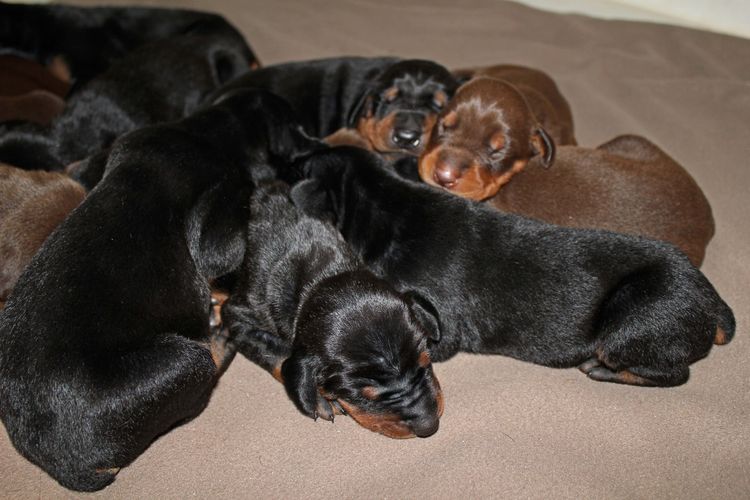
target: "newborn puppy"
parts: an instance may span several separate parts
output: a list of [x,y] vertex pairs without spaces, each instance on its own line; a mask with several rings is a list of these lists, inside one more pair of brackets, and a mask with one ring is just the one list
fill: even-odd
[[446,189],[460,196],[476,200],[483,200],[492,196],[517,173],[524,169],[532,157],[541,155],[543,166],[548,167],[553,163],[555,154],[555,143],[544,129],[519,90],[508,82],[486,77],[478,77],[461,86],[441,114],[432,130],[429,141],[419,159],[419,176],[426,183]]
[[0,308],[4,304],[21,273],[47,237],[83,199],[85,195],[83,187],[62,173],[38,171],[27,171],[0,164]]
[[238,288],[222,308],[222,317],[238,350],[282,381],[290,397],[301,412],[310,417],[332,420],[336,404],[364,427],[393,438],[426,437],[436,432],[443,407],[443,397],[427,351],[427,340],[439,340],[439,323],[434,307],[414,292],[400,293],[366,269],[350,250],[334,226],[299,213],[288,197],[288,186],[278,183],[258,186],[251,199],[247,246]]
[[547,171],[534,164],[538,159],[532,160],[531,166],[502,188],[488,203],[501,210],[531,217],[552,223],[571,227],[596,228],[644,236],[672,243],[682,250],[696,266],[701,266],[706,248],[714,233],[714,223],[710,205],[701,189],[686,170],[658,147],[643,137],[623,134],[594,149],[574,146],[558,147],[555,167]]
[[724,344],[732,338],[736,324],[731,310],[700,271],[676,247],[656,241],[612,232],[565,228],[505,213],[421,184],[403,180],[375,156],[359,148],[341,147],[311,155],[289,174],[305,178],[293,190],[295,203],[307,213],[332,218],[337,228],[368,267],[399,289],[413,290],[427,298],[437,308],[442,325],[440,341],[428,344],[432,361],[442,361],[461,351],[503,355],[555,367],[579,366],[591,379],[629,384],[668,386],[682,384],[689,378],[689,365],[707,355],[713,343]]
[[445,67],[431,61],[411,59],[343,57],[296,62],[270,66],[249,73],[226,85],[225,90],[251,87],[269,90],[285,98],[293,105],[306,131],[313,136],[322,138],[337,133],[332,143],[356,140],[363,146],[382,154],[399,153],[417,155],[422,150],[437,115],[447,103],[457,85],[456,80]]
[[72,94],[63,113],[48,128],[30,124],[7,125],[0,137],[0,160],[22,168],[31,169],[61,170],[72,163],[81,160],[107,147],[120,135],[146,125],[179,119],[193,112],[205,99],[208,94],[230,79],[248,70],[253,55],[246,44],[227,23],[210,19],[196,23],[183,34],[144,45],[134,50],[112,64],[109,68]]
[[290,163],[316,145],[301,135],[286,102],[264,92],[243,92],[177,122],[142,128],[121,138],[113,146],[100,183],[43,244],[18,281],[0,316],[0,417],[16,450],[69,489],[91,491],[105,487],[158,436],[203,411],[218,377],[234,355],[222,337],[211,335],[208,312],[211,306],[209,281],[238,269],[245,251],[247,204],[254,182],[273,173],[272,165]]

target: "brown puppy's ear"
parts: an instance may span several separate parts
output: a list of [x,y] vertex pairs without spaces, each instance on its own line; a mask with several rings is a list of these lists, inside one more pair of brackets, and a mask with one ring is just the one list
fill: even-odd
[[554,142],[544,129],[539,126],[533,133],[531,140],[531,146],[535,154],[542,154],[542,165],[546,168],[550,167],[554,162],[556,147]]
[[316,419],[320,416],[318,405],[319,394],[317,380],[321,367],[321,363],[317,356],[307,355],[296,350],[291,356],[282,363],[281,372],[284,385],[288,395],[295,405],[302,413],[311,418]]
[[407,291],[404,295],[416,320],[421,326],[427,338],[437,343],[441,337],[441,328],[439,314],[433,304],[427,299],[415,291]]

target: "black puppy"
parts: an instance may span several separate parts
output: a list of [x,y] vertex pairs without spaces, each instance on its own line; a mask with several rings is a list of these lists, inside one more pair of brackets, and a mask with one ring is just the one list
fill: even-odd
[[222,308],[222,318],[237,349],[283,382],[291,399],[306,416],[332,420],[336,403],[365,428],[396,438],[425,437],[436,432],[443,405],[442,395],[427,352],[427,339],[439,340],[439,327],[434,307],[414,292],[398,293],[388,283],[372,274],[356,258],[333,226],[297,212],[288,196],[288,186],[278,182],[257,187],[251,199],[247,249],[238,288]]
[[446,68],[432,61],[420,60],[402,60],[386,57],[379,58],[343,57],[289,63],[270,66],[249,73],[232,82],[218,92],[250,87],[267,89],[285,98],[291,103],[308,133],[321,139],[345,128],[354,128],[378,153],[391,153],[398,152],[416,155],[420,153],[438,114],[447,103],[457,86],[456,80]]
[[[221,16],[211,13],[179,9],[120,7],[85,7],[66,5],[43,5],[11,4],[0,2],[0,54],[12,54],[34,60],[51,68],[61,79],[72,80],[76,88],[108,68],[110,64],[143,44],[211,27],[212,32],[221,29],[228,36],[242,41],[242,35]],[[257,59],[251,51],[249,55],[251,64],[258,66]]]
[[355,148],[338,148],[311,156],[301,167],[306,180],[294,188],[295,199],[306,211],[333,217],[344,238],[372,269],[398,287],[417,291],[436,306],[443,327],[440,341],[430,345],[432,360],[445,360],[460,351],[500,354],[554,367],[578,366],[594,380],[641,385],[678,385],[688,380],[689,364],[707,355],[713,342],[721,344],[731,340],[735,326],[733,314],[701,272],[677,248],[662,242],[602,231],[563,228],[504,213],[397,177],[371,153]]
[[132,51],[78,90],[69,100],[63,113],[48,127],[31,124],[15,124],[7,126],[0,136],[0,160],[21,168],[59,170],[74,162],[81,160],[110,145],[118,136],[142,126],[182,118],[196,109],[210,93],[227,81],[249,70],[252,53],[242,38],[238,38],[225,22],[211,19],[195,23],[186,33],[147,44]]
[[182,121],[140,129],[115,142],[102,181],[48,238],[21,276],[0,317],[0,416],[16,449],[66,487],[78,490],[97,490],[112,482],[119,469],[135,459],[157,436],[202,411],[219,374],[233,356],[221,338],[211,338],[209,326],[210,294],[208,280],[239,268],[244,254],[248,199],[255,181],[274,171],[259,166],[290,162],[310,144],[292,123],[289,106],[274,95],[244,91]]

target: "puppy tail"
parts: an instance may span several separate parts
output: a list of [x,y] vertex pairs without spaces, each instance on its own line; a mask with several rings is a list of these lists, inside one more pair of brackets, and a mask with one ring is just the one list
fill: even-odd
[[734,336],[736,325],[734,314],[727,304],[722,301],[719,307],[717,322],[717,328],[714,340],[714,345],[724,345],[730,342]]

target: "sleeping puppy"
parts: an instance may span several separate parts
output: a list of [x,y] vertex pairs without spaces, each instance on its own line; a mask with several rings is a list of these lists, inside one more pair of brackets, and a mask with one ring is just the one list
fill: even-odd
[[[0,2],[0,54],[11,54],[33,60],[49,68],[64,81],[72,81],[77,88],[104,71],[114,62],[136,48],[147,43],[209,28],[213,31],[220,29],[227,36],[242,41],[242,34],[218,14],[180,9],[125,7],[86,7],[66,5],[37,5],[6,3]],[[258,65],[257,58],[250,51],[249,56],[252,65]]]
[[[287,99],[295,109],[306,131],[313,136],[323,138],[335,133],[357,136],[368,148],[380,153],[403,153],[416,156],[421,151],[437,115],[447,103],[458,83],[446,68],[431,61],[413,59],[342,57],[289,63],[270,66],[248,73],[227,85],[224,90],[251,87],[269,90]],[[345,132],[339,129],[352,129]]]
[[296,174],[305,178],[293,191],[295,203],[307,213],[332,218],[346,240],[372,270],[401,289],[414,290],[436,306],[442,327],[440,341],[429,344],[432,361],[442,361],[461,351],[508,356],[553,367],[578,366],[594,380],[649,386],[671,386],[686,382],[690,364],[707,355],[713,343],[722,344],[730,340],[735,328],[734,315],[706,278],[676,248],[658,241],[603,231],[564,228],[513,215],[400,178],[374,155],[360,149],[341,147],[314,155],[298,165]]
[[549,167],[554,161],[556,148],[555,143],[535,115],[523,94],[509,82],[486,77],[477,77],[462,85],[440,115],[427,144],[419,159],[419,176],[426,183],[446,189],[460,196],[476,200],[483,200],[491,197],[516,174],[525,168],[532,157],[540,155],[542,166]]
[[247,247],[238,287],[222,309],[222,318],[229,330],[229,337],[238,350],[282,381],[290,397],[301,412],[312,418],[333,419],[334,408],[339,406],[364,427],[393,438],[426,437],[437,431],[443,400],[438,381],[433,373],[427,348],[427,339],[439,340],[439,327],[433,306],[413,292],[398,293],[386,282],[369,272],[354,255],[333,226],[299,213],[288,197],[288,186],[278,182],[260,185],[251,197]]
[[62,173],[38,171],[27,171],[0,164],[0,309],[7,299],[21,273],[47,237],[83,199],[85,195],[83,187]]
[[244,254],[248,199],[254,182],[273,173],[273,165],[290,163],[310,145],[293,123],[289,106],[278,98],[263,92],[244,92],[178,122],[142,128],[118,140],[111,151],[103,180],[48,238],[19,279],[0,316],[0,415],[15,449],[69,489],[92,491],[112,483],[118,470],[133,461],[156,437],[199,413],[207,403],[214,385],[233,354],[222,338],[209,335],[210,280],[239,268]]
[[596,228],[644,236],[669,242],[681,249],[695,266],[700,266],[705,255],[706,248],[714,233],[714,223],[711,207],[702,190],[686,170],[667,154],[645,138],[633,135],[621,135],[593,149],[574,146],[558,147],[554,169],[546,170],[539,168],[538,159],[533,159],[530,166],[501,189],[487,203],[501,210],[535,218],[551,223],[573,227]]
[[[71,96],[63,113],[48,128],[32,124],[6,125],[0,137],[0,160],[22,168],[42,168],[48,170],[61,170],[71,163],[81,160],[110,145],[118,136],[142,126],[181,118],[193,112],[205,99],[208,94],[227,81],[248,70],[253,55],[243,40],[236,37],[235,31],[227,31],[227,25],[211,20],[197,22],[183,34],[144,45],[115,62],[107,71],[90,81]],[[180,71],[169,71],[176,67]]]

